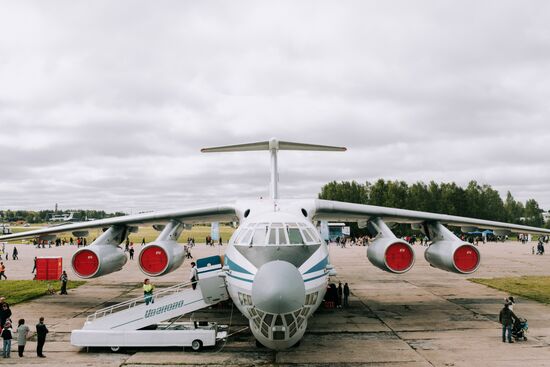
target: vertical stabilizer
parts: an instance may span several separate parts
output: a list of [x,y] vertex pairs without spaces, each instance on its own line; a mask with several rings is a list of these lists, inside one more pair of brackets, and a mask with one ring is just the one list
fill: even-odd
[[277,154],[278,150],[289,150],[312,151],[346,151],[346,147],[337,147],[333,146],[309,144],[283,141],[280,141],[275,138],[271,138],[269,141],[223,146],[200,149],[202,153],[223,152],[254,151],[269,150],[271,157],[271,171],[270,194],[272,199],[274,200],[278,199],[278,167]]

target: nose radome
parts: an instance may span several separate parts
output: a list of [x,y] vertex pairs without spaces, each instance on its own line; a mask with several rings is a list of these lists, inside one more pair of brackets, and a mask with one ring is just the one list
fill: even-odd
[[300,273],[296,267],[288,262],[278,260],[266,263],[260,267],[255,276],[252,289],[252,301],[257,308],[267,313],[280,314],[288,313],[296,310],[302,307],[305,302],[305,287],[303,279]]

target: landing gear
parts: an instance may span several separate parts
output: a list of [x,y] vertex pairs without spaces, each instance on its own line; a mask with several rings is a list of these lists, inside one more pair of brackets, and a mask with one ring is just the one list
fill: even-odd
[[116,353],[116,352],[120,351],[120,347],[118,346],[114,346],[110,347],[111,351]]

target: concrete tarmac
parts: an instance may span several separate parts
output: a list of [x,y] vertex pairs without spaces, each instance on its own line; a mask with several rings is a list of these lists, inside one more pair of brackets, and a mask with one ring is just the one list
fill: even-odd
[[[299,366],[350,365],[394,367],[449,366],[550,366],[550,306],[517,297],[515,312],[529,321],[528,342],[502,343],[498,315],[507,294],[468,281],[466,276],[449,273],[430,267],[423,258],[424,247],[416,245],[416,264],[410,272],[402,275],[389,274],[372,266],[365,257],[366,247],[341,248],[330,246],[330,256],[338,274],[332,281],[348,282],[352,293],[349,308],[333,310],[319,309],[309,321],[308,329],[299,346],[282,352],[256,347],[254,338],[248,330],[240,332],[224,343],[197,353],[176,349],[146,349],[132,348],[115,354],[106,349],[81,350],[70,345],[70,331],[82,327],[86,316],[99,308],[142,295],[141,284],[145,276],[138,269],[137,260],[129,261],[122,271],[92,280],[65,296],[57,295],[47,296],[12,307],[13,321],[24,317],[33,330],[39,316],[44,316],[50,330],[45,348],[46,359],[37,359],[34,335],[27,344],[24,358],[19,358],[14,344],[9,363],[18,365],[127,366],[179,365],[222,366]],[[524,245],[514,242],[480,245],[482,264],[475,277],[535,275],[550,275],[550,257],[531,255],[532,243]],[[5,261],[8,279],[31,279],[33,256],[62,256],[71,279],[77,279],[70,269],[70,258],[76,247],[36,249],[28,245],[17,245],[21,260]],[[231,332],[247,327],[248,321],[236,310],[227,305],[195,313],[195,319],[205,319],[231,325]],[[166,287],[189,279],[189,260],[180,269],[168,275],[152,280],[158,287]],[[223,253],[225,247],[198,245],[193,249],[194,258]],[[136,245],[136,260],[141,247]],[[7,364],[8,360],[0,359],[0,364]],[[13,245],[7,245],[10,253]]]

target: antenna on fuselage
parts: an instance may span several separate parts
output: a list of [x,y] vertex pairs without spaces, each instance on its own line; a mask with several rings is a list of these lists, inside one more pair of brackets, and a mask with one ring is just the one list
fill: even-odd
[[215,147],[201,149],[202,153],[225,152],[254,151],[269,150],[271,155],[271,170],[270,193],[271,198],[274,200],[278,199],[278,174],[277,151],[282,150],[319,151],[344,151],[348,150],[344,147],[329,146],[282,141],[272,137],[269,141]]

